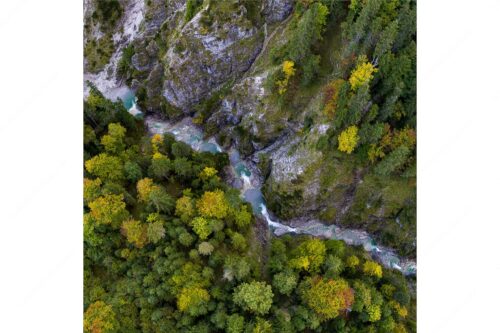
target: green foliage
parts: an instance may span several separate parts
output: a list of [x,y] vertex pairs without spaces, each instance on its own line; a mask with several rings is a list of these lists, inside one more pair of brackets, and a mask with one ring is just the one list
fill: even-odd
[[264,315],[268,312],[272,304],[273,295],[272,288],[264,282],[253,281],[249,283],[243,283],[236,287],[233,296],[233,301],[238,305],[242,307],[243,309],[257,314]]
[[122,161],[117,157],[108,155],[107,153],[101,153],[85,162],[85,167],[87,171],[91,174],[104,180],[120,180],[124,177],[123,166]]
[[194,286],[196,287],[184,287],[180,293],[177,301],[177,305],[180,311],[189,313],[192,316],[197,316],[205,314],[208,310],[207,305],[208,300],[209,301],[210,297],[209,293],[203,288]]
[[129,44],[128,46],[124,48],[122,52],[122,56],[119,61],[117,65],[117,76],[121,78],[125,78],[126,79],[131,76],[133,71],[132,58],[135,53],[135,50],[133,44]]
[[125,128],[119,124],[115,123],[109,123],[108,126],[108,134],[101,137],[101,143],[104,147],[105,151],[110,154],[117,154],[123,151],[125,147],[124,140],[126,132]]
[[112,29],[123,15],[123,8],[118,0],[95,0],[95,10],[92,15],[92,18],[98,21],[103,29],[104,30],[108,30]]
[[298,277],[293,271],[287,270],[274,275],[272,284],[275,289],[280,293],[284,295],[290,296],[291,292],[294,290],[297,285]]
[[210,234],[212,233],[212,229],[209,221],[202,217],[196,217],[190,223],[193,229],[193,230],[200,239],[203,240],[207,239]]
[[163,187],[158,186],[154,186],[151,191],[148,198],[148,206],[150,209],[160,213],[165,213],[170,214],[174,209],[175,205],[175,201],[166,191]]
[[165,235],[164,221],[159,214],[155,213],[148,215],[147,222],[147,237],[148,241],[153,243],[155,244],[161,240]]
[[97,73],[102,70],[109,61],[115,50],[115,48],[111,32],[98,39],[90,39],[87,43],[84,48],[84,56],[86,60],[86,70],[92,73]]
[[317,239],[311,239],[301,243],[292,253],[292,258],[289,262],[290,267],[300,270],[305,270],[309,272],[317,272],[325,260],[326,248],[324,244],[321,240]]
[[226,332],[229,333],[242,333],[244,329],[245,325],[244,317],[240,315],[236,314],[233,314],[227,318],[227,325]]
[[240,230],[244,230],[250,225],[252,216],[248,211],[245,206],[237,212],[235,216],[235,222],[238,227]]
[[128,242],[132,244],[138,248],[142,248],[146,243],[148,239],[147,234],[147,227],[143,224],[136,220],[130,219],[123,222],[121,229],[122,230],[122,234],[126,237]]
[[190,21],[194,16],[199,9],[202,3],[202,1],[198,0],[187,0],[186,4],[185,19],[186,22]]
[[139,165],[135,162],[130,161],[126,161],[124,165],[124,171],[126,179],[132,183],[134,183],[141,179],[143,175],[142,176],[142,171]]
[[[294,64],[300,66],[302,73],[302,82],[306,85],[310,83],[317,72],[321,56],[313,54],[312,47],[322,39],[322,34],[325,28],[329,11],[327,7],[320,2],[314,2],[297,20],[296,24],[290,35],[288,42],[280,49],[274,49],[271,53],[273,58],[277,61],[288,59],[288,63]],[[279,92],[280,94],[284,93],[284,89],[280,86]],[[288,78],[286,81],[285,87],[288,83]],[[283,68],[285,67],[285,61]]]
[[160,180],[168,177],[169,173],[172,168],[172,164],[170,160],[166,156],[161,154],[162,153],[155,153],[151,162],[151,165],[150,170],[153,177]]
[[377,165],[374,170],[377,175],[383,176],[387,176],[401,168],[407,160],[411,152],[409,148],[405,146],[400,146],[393,151],[382,160]]
[[208,242],[201,242],[198,247],[198,250],[200,254],[205,255],[209,255],[213,252],[214,248],[214,246]]

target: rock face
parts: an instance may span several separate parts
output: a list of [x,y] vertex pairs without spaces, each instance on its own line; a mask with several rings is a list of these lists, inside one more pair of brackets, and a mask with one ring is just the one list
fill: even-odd
[[191,21],[186,24],[178,34],[177,38],[173,40],[167,52],[165,62],[166,66],[165,70],[164,95],[169,103],[187,113],[190,112],[190,107],[207,97],[224,83],[236,78],[248,69],[259,52],[263,41],[263,36],[247,17],[247,11],[244,6],[240,6],[237,11],[231,13],[231,18],[223,21],[219,19],[217,11],[206,6]]
[[247,156],[266,147],[276,140],[282,134],[282,130],[286,127],[286,118],[280,115],[278,108],[273,103],[269,103],[269,92],[265,89],[264,84],[267,78],[267,73],[262,73],[254,76],[246,77],[233,86],[230,93],[223,99],[218,110],[211,115],[206,122],[206,131],[209,133],[218,134],[219,138],[228,145],[234,144],[243,154]]
[[263,13],[266,19],[266,23],[273,23],[278,22],[283,20],[290,14],[293,9],[294,4],[296,0],[267,0],[264,4],[264,8]]
[[315,125],[306,136],[294,135],[290,135],[288,139],[273,150],[269,151],[267,155],[271,162],[271,172],[264,185],[263,191],[269,206],[275,214],[283,218],[301,217],[315,214],[323,203],[319,200],[321,188],[321,176],[323,157],[321,152],[315,148],[317,139],[328,130],[328,125]]

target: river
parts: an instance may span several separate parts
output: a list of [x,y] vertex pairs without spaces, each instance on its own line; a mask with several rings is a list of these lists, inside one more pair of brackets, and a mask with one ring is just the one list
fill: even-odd
[[[373,238],[366,232],[361,230],[341,228],[335,225],[326,225],[317,220],[304,221],[297,227],[291,227],[284,222],[272,217],[267,208],[261,189],[263,180],[258,169],[252,161],[242,159],[238,151],[233,147],[228,152],[232,175],[240,181],[230,185],[239,189],[243,199],[252,205],[254,213],[263,217],[276,236],[280,236],[287,233],[298,234],[306,234],[324,238],[342,240],[348,244],[362,246],[375,259],[387,267],[396,269],[407,275],[416,274],[416,261],[401,258],[391,249],[377,244]],[[224,152],[222,148],[213,137],[205,139],[201,128],[193,124],[191,117],[187,117],[176,123],[172,123],[148,114],[144,119],[149,133],[154,134],[172,133],[177,140],[187,143],[196,151],[206,151],[214,153]]]

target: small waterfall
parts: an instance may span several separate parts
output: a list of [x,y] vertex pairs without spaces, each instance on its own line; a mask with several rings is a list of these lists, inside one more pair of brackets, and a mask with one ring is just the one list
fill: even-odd
[[135,116],[141,115],[142,113],[138,108],[136,103],[136,99],[134,99],[132,103],[132,106],[128,109],[129,113],[130,113]]
[[266,207],[265,204],[261,203],[260,206],[261,213],[265,219],[269,226],[270,226],[278,230],[283,230],[282,234],[289,233],[296,233],[298,229],[288,226],[284,225],[278,222],[272,221],[270,217]]

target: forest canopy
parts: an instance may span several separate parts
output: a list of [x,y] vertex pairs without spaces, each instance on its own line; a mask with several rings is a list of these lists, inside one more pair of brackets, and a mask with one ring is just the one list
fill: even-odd
[[[85,252],[84,331],[89,333],[108,332],[288,332],[315,331],[376,332],[414,332],[415,320],[415,301],[408,283],[401,273],[383,268],[361,249],[351,247],[340,241],[288,236],[271,239],[267,245],[260,242],[256,220],[249,205],[241,201],[237,191],[225,185],[221,177],[228,162],[228,155],[195,152],[169,135],[143,136],[143,123],[127,113],[121,104],[108,101],[96,90],[92,90],[89,101],[85,102],[85,131],[86,135],[84,173],[84,246]],[[182,161],[183,168],[175,168]]]

